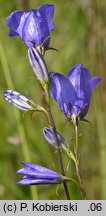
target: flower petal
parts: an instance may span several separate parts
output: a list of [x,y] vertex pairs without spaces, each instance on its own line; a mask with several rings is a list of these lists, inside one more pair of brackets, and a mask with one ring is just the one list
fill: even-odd
[[76,83],[77,78],[79,80],[78,78],[80,77],[83,66],[83,64],[77,64],[74,66],[68,71],[67,76],[70,81],[73,85],[75,88],[77,81]]
[[27,42],[30,41],[36,43],[37,45],[41,45],[45,38],[47,38],[49,34],[48,27],[46,23],[44,21],[39,12],[40,11],[35,10],[31,10],[27,12],[28,16],[27,19],[25,16],[25,23],[23,29],[23,34],[22,38],[26,43],[27,46]]
[[102,78],[98,76],[93,76],[95,77],[92,77],[89,84],[92,91],[93,91],[93,90],[96,86],[102,79]]
[[50,33],[54,28],[54,24],[53,26],[52,20],[54,15],[54,5],[52,4],[47,4],[43,5],[39,7],[39,11],[43,18],[47,20],[48,25]]
[[41,178],[42,179],[46,179],[44,178],[48,179],[61,178],[61,176],[57,173],[56,172],[44,167],[34,164],[27,162],[22,162],[23,165],[25,165],[25,167],[17,171],[17,174],[26,175],[24,176],[29,176],[30,178],[34,177],[33,178],[35,177],[37,179]]
[[[68,73],[68,77],[73,86],[75,90],[77,95],[75,105],[74,103],[74,107],[73,107],[76,114],[77,115],[81,110],[84,106],[86,104],[84,111],[86,108],[86,113],[89,107],[89,105],[91,94],[91,90],[89,86],[90,77],[90,73],[87,68],[83,67],[83,64],[78,64],[74,66]],[[83,113],[82,111],[82,115],[83,117]]]
[[71,104],[73,108],[73,106],[76,100],[76,96],[77,96],[73,86],[72,85],[68,78],[67,78],[61,74],[57,73],[53,73],[51,76],[51,82],[50,89],[51,97],[55,99],[59,105],[60,108],[68,118],[69,118],[72,113],[71,108],[70,110],[70,105],[68,104]]
[[24,185],[33,185],[48,184],[57,184],[62,183],[60,181],[53,179],[39,179],[31,178],[27,176],[23,177],[17,184]]
[[[9,36],[12,37],[17,36],[17,34],[21,36],[19,37],[22,37],[22,26],[24,23],[23,24],[23,19],[20,19],[23,17],[24,13],[24,12],[16,10],[15,12],[11,13],[11,15],[6,19],[6,23],[7,25],[10,29]],[[19,28],[20,24],[21,22],[21,28]]]

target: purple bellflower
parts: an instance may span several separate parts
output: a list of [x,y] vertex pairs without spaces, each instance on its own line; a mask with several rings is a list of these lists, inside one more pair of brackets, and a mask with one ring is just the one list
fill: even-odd
[[79,119],[83,119],[86,115],[88,111],[90,103],[91,95],[93,90],[96,86],[101,80],[101,77],[97,76],[90,78],[90,73],[87,68],[84,67],[83,64],[78,64],[69,70],[69,71],[66,78],[64,75],[57,73],[52,73],[51,76],[51,83],[50,87],[51,97],[55,99],[63,113],[67,116],[67,118],[73,119],[75,116],[75,118],[79,116]]
[[34,164],[27,162],[22,162],[22,163],[25,167],[20,169],[20,170],[17,171],[17,175],[18,174],[24,175],[22,179],[18,182],[18,184],[23,185],[31,185],[48,184],[57,184],[61,183],[61,177],[62,179],[61,175],[60,175],[56,172],[44,167]]
[[[52,20],[54,13],[54,5],[52,4],[44,4],[38,8],[38,10],[33,9],[26,12],[24,12],[17,10],[10,15],[6,20],[6,23],[9,28],[10,28],[9,35],[10,37],[21,36],[19,37],[23,40],[27,47],[31,47],[35,45],[42,46],[43,44],[44,43],[45,48],[47,48],[49,47],[50,39],[50,33],[54,28],[54,24],[53,26]],[[45,44],[44,42],[45,41]]]
[[[52,146],[57,147],[57,144],[55,138],[54,132],[52,128],[47,128],[46,126],[43,130],[43,133],[45,138],[48,142],[48,144],[49,142]],[[65,148],[64,141],[65,143],[65,140],[63,136],[58,132],[57,131],[57,135],[59,140],[62,147]]]
[[29,61],[32,67],[34,72],[40,82],[41,80],[42,84],[46,79],[47,82],[49,75],[48,70],[45,62],[42,56],[36,49],[37,48],[32,47],[28,49],[28,55]]
[[9,90],[5,90],[3,94],[5,99],[10,103],[22,110],[26,111],[30,109],[32,109],[32,108],[28,103],[28,102],[32,103],[32,101],[27,98],[19,93],[15,91]]

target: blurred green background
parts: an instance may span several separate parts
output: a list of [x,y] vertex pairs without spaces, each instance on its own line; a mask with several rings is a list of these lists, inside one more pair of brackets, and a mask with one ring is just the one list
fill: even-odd
[[[38,83],[34,74],[29,64],[27,56],[27,49],[20,38],[8,38],[8,28],[5,23],[6,17],[15,10],[26,10],[39,7],[41,4],[48,3],[55,3],[55,9],[54,22],[55,28],[51,35],[51,46],[57,48],[60,52],[50,51],[46,52],[45,58],[50,71],[57,71],[64,74],[75,64],[82,63],[90,70],[91,76],[95,75],[99,75],[103,77],[102,81],[93,92],[93,94],[89,111],[86,117],[91,123],[87,123],[81,122],[80,127],[80,135],[81,170],[88,199],[106,199],[106,113],[105,109],[106,103],[106,0],[79,0],[60,0],[56,1],[50,0],[47,1],[43,0],[0,0],[0,199],[36,199],[38,193],[38,199],[65,199],[65,197],[62,185],[58,187],[55,185],[41,185],[36,187],[20,186],[15,183],[22,177],[16,175],[16,171],[22,167],[20,162],[27,160],[40,165],[59,171],[58,160],[56,152],[45,140],[42,133],[42,129],[47,125],[48,127],[47,120],[43,114],[36,113],[31,116],[29,114],[23,115],[23,112],[15,108],[4,100],[3,95],[3,91],[7,89],[15,90],[33,99],[36,103],[45,105],[41,87]],[[74,145],[75,139],[73,126],[67,125],[67,120],[58,107],[56,103],[52,101],[52,110],[58,131],[62,134],[71,145]],[[72,162],[69,164],[67,159],[63,154],[63,158],[65,166],[66,174],[75,177],[75,170]],[[72,200],[73,199],[82,199],[74,184],[68,184]]]

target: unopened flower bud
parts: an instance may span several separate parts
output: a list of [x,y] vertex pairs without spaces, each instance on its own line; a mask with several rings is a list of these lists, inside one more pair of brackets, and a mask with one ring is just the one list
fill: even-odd
[[28,103],[29,102],[31,102],[29,99],[19,93],[15,91],[9,90],[5,90],[3,94],[5,99],[10,103],[22,110],[26,111],[32,108]]
[[[55,137],[54,132],[52,128],[47,128],[46,126],[43,130],[43,133],[45,138],[49,143],[55,147],[57,147],[57,145]],[[57,136],[60,143],[63,148],[65,147],[64,142],[65,140],[63,136],[58,132],[57,131]]]
[[28,53],[29,61],[32,67],[34,72],[38,79],[39,80],[43,83],[45,80],[48,80],[49,75],[47,67],[45,62],[41,54],[33,47],[32,47],[28,49]]

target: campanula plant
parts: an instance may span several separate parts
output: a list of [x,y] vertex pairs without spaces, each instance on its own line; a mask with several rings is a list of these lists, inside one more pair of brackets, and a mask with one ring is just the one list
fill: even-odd
[[[47,126],[44,125],[43,134],[48,143],[53,146],[54,150],[58,155],[59,172],[44,167],[39,165],[26,162],[21,162],[25,167],[17,171],[17,174],[23,175],[23,178],[17,183],[20,184],[30,185],[49,184],[58,184],[62,183],[64,190],[67,199],[70,199],[71,190],[70,192],[68,185],[71,181],[75,183],[79,190],[81,194],[83,199],[87,199],[86,191],[81,174],[80,167],[79,140],[79,133],[78,131],[80,120],[85,120],[85,117],[89,109],[91,97],[93,91],[97,84],[101,81],[101,77],[97,76],[91,77],[89,70],[81,64],[77,64],[70,69],[66,76],[56,72],[52,72],[48,71],[47,63],[44,58],[45,49],[49,49],[50,39],[50,34],[54,27],[52,21],[54,13],[54,5],[46,4],[39,7],[38,10],[33,9],[26,12],[18,11],[13,12],[6,20],[6,24],[10,28],[9,37],[20,36],[28,48],[28,59],[31,66],[37,78],[43,89],[43,94],[45,98],[45,107],[37,104],[30,99],[26,97],[15,91],[9,90],[4,91],[4,97],[7,101],[23,111],[40,111],[46,114],[47,120]],[[70,124],[73,123],[75,128],[75,140],[74,149],[72,149],[71,145],[65,141],[67,140],[66,136],[65,138],[58,132],[51,109],[51,99],[55,99],[59,106],[61,110],[65,115],[68,119]],[[76,179],[71,178],[65,171],[63,156],[64,152],[66,154],[68,159],[73,161],[75,167],[76,175]]]
[[52,73],[51,76],[51,80],[50,91],[51,97],[55,99],[63,113],[65,114],[68,119],[72,121],[75,127],[75,133],[76,141],[75,146],[75,150],[74,154],[71,150],[71,154],[67,154],[75,163],[76,171],[77,176],[79,180],[80,188],[83,198],[86,199],[86,194],[81,176],[79,164],[80,164],[79,158],[79,151],[78,146],[79,148],[78,139],[79,138],[78,131],[78,125],[80,120],[83,120],[87,113],[89,108],[90,104],[91,95],[93,90],[96,86],[101,80],[101,77],[97,76],[95,76],[92,78],[90,78],[90,73],[87,68],[84,67],[83,64],[77,64],[71,69],[69,71],[66,78],[64,75],[57,73]]

